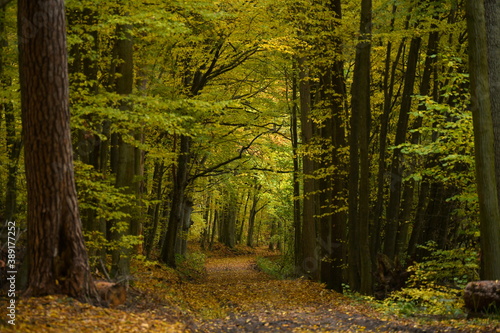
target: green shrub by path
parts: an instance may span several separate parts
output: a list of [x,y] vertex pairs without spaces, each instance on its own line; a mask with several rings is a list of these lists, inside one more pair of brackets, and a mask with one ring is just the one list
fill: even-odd
[[468,282],[479,278],[479,260],[477,252],[472,249],[462,248],[447,250],[438,250],[435,243],[429,241],[423,248],[431,254],[422,261],[407,268],[412,274],[407,282],[407,287],[393,293],[381,303],[388,311],[407,316],[412,316],[417,314],[450,316],[454,317],[466,315],[462,295],[462,290]]
[[285,257],[280,257],[275,260],[269,258],[263,257],[257,257],[256,263],[258,268],[262,271],[278,279],[284,279],[292,277],[294,273],[294,269],[293,264]]
[[204,253],[199,252],[189,253],[183,256],[179,254],[176,259],[177,270],[181,277],[181,278],[192,281],[197,281],[201,280],[205,278],[207,273],[205,268],[206,256]]

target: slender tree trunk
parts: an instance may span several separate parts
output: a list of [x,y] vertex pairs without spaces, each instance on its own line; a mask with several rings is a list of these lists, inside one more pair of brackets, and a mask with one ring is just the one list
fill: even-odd
[[161,206],[160,201],[162,197],[163,188],[164,166],[164,161],[160,162],[156,162],[154,167],[153,178],[153,184],[152,191],[155,198],[158,202],[152,208],[152,212],[151,216],[152,221],[152,225],[147,238],[146,243],[146,257],[149,258],[155,244],[155,240],[157,236],[159,224],[160,216],[160,208]]
[[81,298],[94,297],[96,293],[90,272],[82,231],[82,227],[79,214],[74,176],[69,114],[69,88],[67,64],[66,30],[64,1],[56,0],[37,1],[19,0],[18,8],[21,94],[23,129],[25,144],[25,161],[28,196],[28,240],[29,280],[26,295],[42,295],[59,293]]
[[176,267],[175,256],[176,243],[178,240],[179,230],[183,221],[182,216],[185,204],[186,204],[186,188],[188,184],[188,174],[190,159],[190,148],[192,139],[185,135],[181,135],[180,140],[180,145],[174,177],[174,184],[172,196],[172,204],[169,219],[165,242],[162,249],[161,258],[169,267]]
[[298,107],[297,102],[298,94],[296,74],[294,69],[292,80],[292,101],[290,121],[291,122],[290,126],[292,141],[293,163],[293,215],[294,223],[293,221],[294,235],[294,262],[298,272],[301,263],[302,254],[301,251],[301,214],[300,183],[299,178],[300,168],[298,154]]
[[365,294],[372,294],[372,263],[370,247],[369,226],[369,209],[370,205],[369,190],[369,134],[370,112],[370,65],[371,43],[371,18],[372,4],[371,0],[363,0],[361,6],[360,39],[357,46],[352,89],[351,141],[350,158],[349,211],[349,273],[351,287]]
[[[402,190],[402,183],[404,170],[403,157],[399,149],[394,149],[391,165],[391,175],[390,196],[387,211],[387,222],[385,230],[384,252],[390,259],[394,260],[396,253],[397,234],[400,223],[401,196]],[[406,142],[406,138],[412,99],[416,74],[416,70],[418,62],[418,58],[421,41],[421,37],[414,37],[411,41],[405,76],[405,81],[400,111],[396,133],[395,146],[399,145]]]
[[[381,250],[381,236],[383,228],[385,199],[384,194],[386,181],[387,165],[386,159],[387,151],[387,139],[390,115],[393,109],[393,99],[396,74],[396,69],[398,68],[399,60],[403,52],[404,45],[404,41],[400,44],[395,58],[391,65],[392,42],[388,40],[386,54],[383,84],[384,98],[383,109],[383,113],[380,120],[379,143],[378,169],[376,185],[377,190],[374,214],[372,248],[371,248],[373,259]],[[394,23],[394,17],[391,21],[391,30],[393,29]],[[395,14],[397,6],[393,6],[393,14]]]
[[259,210],[257,208],[259,200],[259,192],[262,186],[260,185],[256,185],[254,189],[254,194],[252,204],[250,211],[249,221],[248,225],[247,246],[252,247],[254,246],[254,242],[255,224],[256,216]]
[[[396,254],[400,259],[403,255],[410,237],[409,233],[411,221],[416,221],[417,219],[413,219],[411,215],[413,207],[414,197],[417,184],[414,180],[410,180],[404,185],[401,218],[402,223],[399,230],[397,239]],[[431,81],[431,76],[436,59],[437,48],[439,35],[436,31],[432,31],[429,35],[428,40],[426,57],[419,92],[420,96],[426,96],[430,93]],[[419,143],[420,139],[420,131],[415,131],[411,134],[411,138],[410,142],[415,145]],[[419,129],[422,125],[423,117],[418,117],[413,124],[412,129]],[[418,109],[422,111],[426,109],[425,105],[419,105]]]
[[[0,102],[0,119],[4,113],[6,136],[6,141],[8,162],[7,173],[7,179],[5,191],[4,211],[0,216],[3,216],[6,221],[15,221],[17,216],[17,175],[19,167],[19,161],[22,145],[20,135],[16,133],[16,117],[13,103],[6,98]],[[8,40],[5,28],[5,7],[0,7],[0,87],[6,92],[12,85],[12,79],[8,77],[5,71],[4,48],[8,47]]]
[[249,203],[251,195],[248,191],[248,193],[244,193],[243,196],[246,196],[245,204],[242,217],[241,218],[241,223],[237,238],[237,243],[241,245],[243,237],[245,222]]
[[[315,194],[314,163],[310,152],[306,152],[303,156],[302,160],[303,180],[302,224],[301,239],[301,254],[300,267],[301,273],[314,279],[319,277],[317,245],[316,244]],[[304,58],[299,58],[299,87],[301,131],[302,144],[307,151],[310,147],[313,136],[313,125],[311,117],[311,109],[312,105],[309,72]]]
[[[133,42],[131,34],[131,26],[127,25],[118,25],[116,33],[118,37],[115,46],[116,58],[119,62],[115,70],[119,75],[116,80],[116,92],[124,97],[132,94],[134,76],[133,53]],[[115,167],[116,179],[115,187],[124,189],[125,192],[132,195],[138,195],[135,177],[138,174],[136,168],[136,154],[135,147],[130,143],[125,141],[121,135],[116,135],[116,163]],[[130,275],[130,257],[132,254],[132,250],[128,244],[124,244],[118,249],[112,252],[112,267],[111,274],[115,277],[125,277]],[[112,237],[116,241],[121,243],[124,242],[124,237],[132,234],[133,229],[134,219],[137,219],[136,202],[134,201],[123,211],[130,216],[126,221],[115,221],[115,230]],[[133,107],[130,102],[122,101],[119,109],[124,112],[130,112]],[[125,222],[129,225],[122,225]]]

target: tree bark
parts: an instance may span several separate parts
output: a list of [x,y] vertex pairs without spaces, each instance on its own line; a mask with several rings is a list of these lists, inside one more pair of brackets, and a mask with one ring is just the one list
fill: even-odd
[[311,95],[310,75],[308,67],[304,58],[299,58],[299,87],[300,109],[301,131],[302,145],[305,150],[302,160],[303,182],[302,217],[301,244],[301,256],[299,269],[301,273],[314,279],[319,278],[318,259],[318,254],[316,240],[315,198],[315,190],[316,182],[314,178],[314,172],[315,168],[310,149],[311,141],[313,137],[313,123],[311,117],[311,110],[312,106]]
[[[387,211],[387,222],[385,230],[384,252],[391,260],[395,259],[396,254],[398,230],[401,222],[400,220],[401,200],[402,187],[405,167],[402,160],[402,155],[399,149],[394,149],[393,156],[391,163],[391,173],[390,196]],[[394,145],[397,146],[406,142],[406,138],[409,120],[409,117],[418,61],[419,52],[421,41],[421,37],[414,37],[411,41],[405,76],[405,81],[402,98]]]
[[500,215],[496,177],[495,152],[495,143],[492,114],[492,105],[490,93],[490,78],[488,62],[488,47],[484,1],[468,0],[466,6],[467,25],[469,40],[469,61],[470,75],[474,132],[476,171],[476,176],[478,191],[480,214],[481,252],[481,279],[492,280],[500,279]]
[[360,38],[357,46],[352,88],[352,103],[350,149],[349,218],[349,280],[351,287],[365,294],[372,294],[372,261],[370,249],[369,224],[369,209],[370,205],[369,190],[369,151],[370,93],[371,22],[372,0],[363,0],[361,6]]
[[[119,62],[116,68],[116,72],[120,75],[116,78],[116,92],[124,98],[120,103],[120,110],[124,112],[130,112],[133,108],[131,102],[124,100],[132,93],[134,80],[133,47],[133,43],[130,25],[118,25],[116,30],[117,38],[115,48],[116,60]],[[115,223],[127,223],[127,226],[122,226],[116,225],[117,229],[113,233],[113,239],[123,245],[118,249],[112,252],[112,266],[111,273],[113,277],[125,277],[130,275],[130,257],[132,254],[132,249],[129,244],[124,244],[124,236],[131,235],[137,236],[136,231],[139,228],[135,225],[140,223],[137,210],[138,202],[134,200],[123,211],[130,216],[124,221],[115,221]],[[137,158],[136,149],[131,143],[126,141],[121,134],[116,134],[116,165],[115,167],[116,179],[115,187],[121,189],[127,194],[135,195],[138,199],[139,193],[139,187],[136,178],[139,174],[136,162]],[[133,137],[137,133],[132,133]]]
[[28,196],[28,241],[29,275],[27,295],[42,295],[59,293],[79,298],[95,297],[97,293],[91,277],[78,208],[73,166],[73,160],[69,121],[69,89],[67,63],[66,32],[64,0],[46,0],[40,1],[18,0],[18,19],[22,117],[25,146],[25,161]]
[[181,135],[180,140],[180,146],[177,159],[177,167],[175,168],[173,192],[172,193],[172,204],[168,223],[168,227],[164,244],[162,249],[161,256],[162,260],[170,267],[176,267],[175,252],[178,235],[180,226],[183,220],[182,216],[187,199],[185,194],[188,183],[188,179],[191,144],[192,140],[189,136]]

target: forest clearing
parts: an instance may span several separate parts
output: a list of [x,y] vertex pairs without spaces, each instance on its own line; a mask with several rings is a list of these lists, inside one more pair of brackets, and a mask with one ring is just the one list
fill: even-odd
[[[261,271],[256,264],[256,258],[269,256],[276,257],[276,253],[261,249],[239,248],[239,253],[220,247],[215,253],[209,254],[204,268],[186,267],[180,269],[177,273],[155,262],[134,262],[133,266],[136,279],[132,284],[126,303],[114,308],[95,307],[61,295],[48,296],[21,300],[18,309],[18,322],[14,329],[4,324],[0,326],[2,332],[50,333],[75,332],[89,333],[94,332],[238,332],[411,332],[415,333],[434,332],[500,332],[500,322],[496,317],[468,319],[465,312],[458,316],[430,315],[426,316],[416,313],[410,316],[398,316],[390,312],[388,307],[376,307],[374,302],[346,296],[324,288],[322,284],[304,279],[277,279]],[[5,307],[7,303],[1,300],[0,305]]]

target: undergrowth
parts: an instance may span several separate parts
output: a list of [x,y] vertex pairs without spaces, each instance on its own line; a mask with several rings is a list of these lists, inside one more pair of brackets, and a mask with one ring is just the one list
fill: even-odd
[[200,281],[206,278],[207,272],[205,267],[206,257],[205,253],[197,252],[189,253],[185,255],[177,255],[176,260],[176,269],[180,276],[184,279],[190,281]]
[[271,259],[267,257],[257,257],[256,263],[258,268],[262,271],[277,279],[285,279],[293,277],[294,271],[294,267],[292,262],[283,256],[279,256],[281,257]]
[[479,279],[479,262],[477,252],[466,248],[447,250],[439,250],[434,242],[428,242],[423,248],[431,254],[422,261],[407,268],[412,273],[405,288],[394,292],[379,304],[387,311],[404,316],[442,316],[454,318],[463,317],[467,315],[464,305],[462,291],[467,283]]

